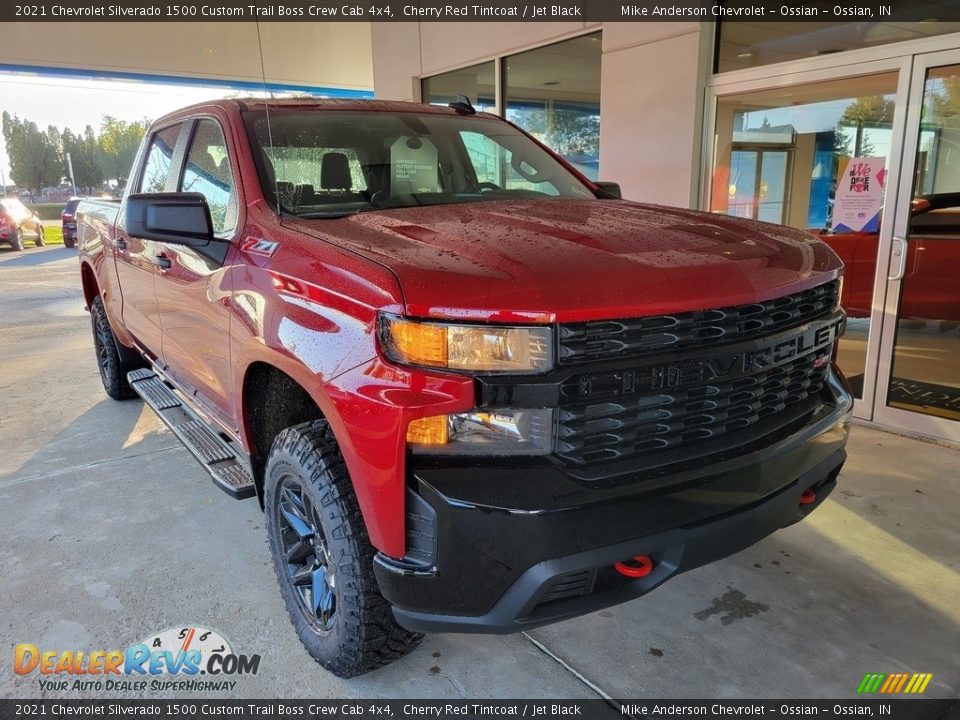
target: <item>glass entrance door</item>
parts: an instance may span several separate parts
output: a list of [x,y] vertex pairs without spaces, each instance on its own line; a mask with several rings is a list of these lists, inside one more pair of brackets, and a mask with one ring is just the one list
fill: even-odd
[[893,215],[883,213],[888,190],[892,201],[899,172],[904,112],[899,99],[907,94],[909,62],[896,61],[880,71],[849,77],[828,77],[790,85],[727,93],[717,96],[709,201],[711,212],[757,219],[805,230],[822,238],[846,264],[841,301],[848,314],[847,332],[839,344],[837,363],[849,380],[856,400],[854,411],[859,418],[872,419],[885,273],[879,271],[881,303],[874,301],[879,259],[884,265],[889,252]]
[[951,440],[960,440],[960,52],[951,51],[915,57],[907,107],[905,141],[888,275],[874,418],[880,422]]

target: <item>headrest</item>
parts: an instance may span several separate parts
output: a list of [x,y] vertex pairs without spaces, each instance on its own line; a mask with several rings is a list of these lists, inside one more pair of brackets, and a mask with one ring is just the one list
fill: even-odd
[[352,180],[348,158],[344,153],[329,152],[323,156],[321,166],[321,190],[350,190],[352,186]]

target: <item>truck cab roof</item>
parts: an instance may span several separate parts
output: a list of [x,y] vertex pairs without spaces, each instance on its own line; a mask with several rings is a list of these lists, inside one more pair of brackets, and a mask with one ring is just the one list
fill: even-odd
[[[260,98],[251,96],[246,97],[212,100],[193,104],[158,118],[157,123],[167,120],[193,115],[213,107],[219,108],[227,112],[236,111],[263,111],[306,110],[352,112],[414,113],[421,114],[457,116],[462,113],[450,107],[416,102],[369,99],[322,98],[309,96],[295,97]],[[497,115],[478,111],[475,116],[500,119]]]

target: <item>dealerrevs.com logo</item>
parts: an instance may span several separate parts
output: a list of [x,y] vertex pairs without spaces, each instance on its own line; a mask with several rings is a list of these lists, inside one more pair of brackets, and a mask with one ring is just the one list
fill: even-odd
[[40,689],[54,691],[232,691],[236,685],[236,676],[257,674],[261,658],[259,654],[247,655],[235,653],[228,641],[217,631],[194,625],[183,625],[152,634],[125,649],[69,650],[43,649],[31,643],[19,643],[14,650],[14,672],[21,677],[37,676]]

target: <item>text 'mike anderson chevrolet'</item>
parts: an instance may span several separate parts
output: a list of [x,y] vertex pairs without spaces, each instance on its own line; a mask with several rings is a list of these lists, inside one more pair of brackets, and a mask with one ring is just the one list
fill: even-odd
[[365,672],[405,654],[425,632],[514,632],[582,614],[642,595],[682,572],[738,551],[807,515],[832,491],[844,460],[851,397],[832,356],[845,319],[838,303],[841,263],[827,246],[810,235],[779,226],[621,200],[616,184],[591,182],[523,131],[462,101],[443,108],[404,102],[299,100],[223,100],[185,109],[155,121],[143,143],[122,202],[81,201],[78,214],[81,272],[103,383],[111,398],[143,397],[229,494],[261,501],[280,588],[296,630],[312,657],[341,677]]

